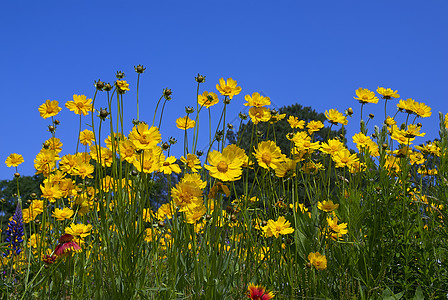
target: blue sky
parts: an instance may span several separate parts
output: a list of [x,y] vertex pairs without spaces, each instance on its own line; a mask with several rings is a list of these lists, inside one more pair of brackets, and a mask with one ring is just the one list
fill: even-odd
[[[180,1],[52,1],[6,1],[0,12],[4,28],[2,36],[0,80],[3,84],[1,125],[4,132],[0,141],[0,179],[10,179],[15,171],[3,164],[9,153],[21,153],[26,161],[18,169],[24,175],[34,174],[33,160],[43,142],[50,137],[47,127],[50,121],[40,118],[37,108],[47,99],[59,101],[61,107],[76,94],[84,94],[91,99],[94,93],[93,80],[113,82],[116,70],[124,71],[132,91],[126,95],[126,132],[130,131],[132,119],[136,116],[135,92],[136,76],[132,66],[141,64],[148,68],[141,78],[140,103],[140,119],[151,122],[156,102],[164,87],[172,88],[173,100],[167,104],[162,130],[163,141],[174,135],[181,141],[182,132],[174,126],[174,120],[185,115],[184,106],[194,106],[196,93],[194,77],[199,73],[206,75],[206,82],[200,89],[216,92],[215,86],[220,77],[235,79],[243,90],[231,103],[227,118],[236,125],[238,112],[244,110],[244,95],[261,92],[270,97],[275,108],[296,103],[312,107],[321,113],[333,107],[341,111],[352,106],[356,115],[348,122],[349,137],[359,131],[359,105],[353,98],[358,87],[374,90],[379,86],[390,87],[398,91],[403,99],[412,98],[432,107],[433,115],[421,121],[426,137],[415,141],[419,143],[438,136],[438,112],[448,113],[446,87],[448,80],[448,1],[434,1]],[[75,152],[79,118],[64,107],[58,118],[62,122],[56,134],[64,143],[62,155]],[[383,104],[364,107],[364,113],[374,112],[376,125],[382,122]],[[182,144],[174,145],[173,153],[178,157],[182,154]],[[97,98],[98,108],[106,105],[104,93]],[[395,112],[396,101],[388,105],[388,111]]]

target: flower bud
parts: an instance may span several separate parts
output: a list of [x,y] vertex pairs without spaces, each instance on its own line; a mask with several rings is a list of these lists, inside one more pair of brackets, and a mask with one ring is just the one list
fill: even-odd
[[205,81],[205,77],[207,76],[201,75],[200,76],[199,72],[197,77],[195,77],[196,82],[200,83],[204,83]]
[[53,121],[55,122],[54,123],[55,125],[59,125],[60,123],[61,122],[57,119]]
[[224,105],[225,104],[230,104],[231,100],[232,99],[226,98],[223,100]]
[[34,199],[37,198],[37,194],[33,192],[33,194],[32,192],[30,196]]
[[48,128],[49,132],[53,133],[55,131],[55,127],[53,125],[49,125]]
[[233,130],[234,129],[234,125],[230,123],[229,124],[228,122],[227,127],[229,130]]
[[169,139],[169,143],[172,145],[177,143],[177,141],[174,137],[170,137]]
[[197,156],[199,157],[203,155],[203,151],[198,150],[196,153]]
[[185,112],[188,114],[190,114],[194,112],[195,111],[193,107],[190,107],[186,106],[185,108]]
[[382,147],[383,149],[387,149],[388,148],[388,144],[384,143],[383,142]]
[[159,221],[158,224],[159,227],[163,228],[165,225],[164,221]]
[[347,109],[347,113],[349,116],[353,115],[353,110],[351,107]]
[[141,65],[140,64],[136,67],[135,65],[134,67],[135,72],[136,72],[140,74],[141,74],[147,69],[145,68]]
[[14,172],[14,177],[18,178],[19,176],[20,178],[20,173],[16,172],[15,174]]
[[377,134],[376,133],[372,133],[372,135],[370,135],[374,138],[377,138]]
[[136,170],[132,170],[131,173],[132,176],[137,176],[138,175],[138,171]]
[[100,108],[99,117],[103,120],[105,120],[108,116],[109,114],[105,108]]
[[163,94],[166,98],[167,97],[171,96],[172,92],[171,89],[166,88],[163,90]]
[[422,127],[422,123],[418,122],[417,125],[418,127]]
[[209,214],[206,215],[206,220],[209,220],[213,217]]
[[370,119],[374,119],[374,114],[370,113],[369,116]]
[[240,112],[239,114],[239,118],[243,120],[246,120],[248,118],[247,114],[243,113]]
[[108,91],[112,90],[113,87],[112,86],[110,83],[108,83],[104,85],[103,89],[104,91]]
[[96,81],[95,81],[94,85],[96,89],[101,91],[102,89],[103,91],[104,86],[104,82],[103,82],[100,80]]
[[165,141],[162,145],[162,149],[165,151],[169,149],[170,148],[170,144],[166,142]]
[[123,79],[125,77],[125,73],[121,71],[117,71],[116,76],[117,79]]

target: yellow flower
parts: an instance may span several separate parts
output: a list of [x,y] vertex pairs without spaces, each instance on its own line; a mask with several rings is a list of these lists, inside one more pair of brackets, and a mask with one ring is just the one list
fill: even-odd
[[375,95],[375,93],[367,89],[360,88],[355,91],[355,92],[357,96],[353,98],[359,101],[359,103],[365,104],[366,103],[374,103],[374,104],[378,103],[378,99]]
[[163,153],[161,148],[157,146],[148,150],[145,150],[139,155],[137,157],[134,161],[133,164],[135,167],[139,172],[150,173],[157,171],[159,171],[160,168],[163,163],[163,161],[161,161]]
[[196,206],[190,210],[185,211],[186,222],[190,224],[195,224],[203,215],[207,213],[207,208],[202,204]]
[[271,104],[270,98],[268,97],[261,96],[258,92],[256,92],[252,94],[252,98],[250,95],[246,95],[244,99],[248,102],[243,104],[245,105],[243,106],[261,107],[266,106]]
[[270,121],[271,117],[271,115],[270,110],[264,107],[251,107],[249,110],[249,115],[251,119],[251,120],[254,124],[258,124],[260,122],[266,122]]
[[338,111],[334,109],[330,109],[329,111],[325,110],[325,115],[329,122],[335,125],[336,125],[339,123],[345,125],[349,124],[347,119],[343,114]]
[[327,201],[325,200],[322,202],[319,201],[317,206],[318,208],[319,209],[326,212],[331,212],[339,208],[339,204],[334,204],[332,200]]
[[73,235],[74,237],[78,237],[83,238],[89,235],[92,228],[92,225],[88,224],[89,225],[80,224],[76,224],[72,223],[70,226],[65,228],[65,233]]
[[359,159],[356,154],[351,154],[349,150],[347,149],[342,149],[332,156],[333,161],[336,162],[336,168],[342,168],[346,166],[349,167],[354,163],[359,161]]
[[327,260],[325,256],[326,255],[322,255],[318,252],[312,252],[308,255],[308,259],[311,265],[315,267],[318,270],[323,270],[327,268]]
[[170,219],[172,218],[174,212],[175,212],[174,204],[175,203],[172,202],[168,203],[161,205],[157,211],[156,215],[158,220],[163,220],[167,218]]
[[[165,174],[172,174],[172,172],[177,173],[181,173],[181,170],[178,164],[175,164],[176,160],[177,159],[173,156],[169,156],[171,157],[166,158],[159,170],[159,171],[164,173]],[[163,153],[162,156],[164,156]]]
[[344,144],[338,139],[331,139],[333,140],[328,140],[327,143],[323,142],[320,149],[322,152],[328,154],[333,155],[342,150],[343,148],[344,150]]
[[43,144],[45,147],[47,149],[55,151],[56,154],[58,154],[62,151],[62,147],[63,145],[59,138],[52,137],[44,142]]
[[204,168],[208,170],[211,177],[224,181],[234,181],[240,179],[242,174],[242,168],[243,162],[240,158],[235,156],[235,152],[231,150],[230,145],[223,149],[222,153],[215,150],[209,153],[208,160],[209,165],[204,165]]
[[129,140],[122,140],[119,142],[120,156],[121,160],[125,160],[130,163],[134,163],[132,162],[137,158],[136,149],[136,148],[133,142]]
[[176,120],[176,124],[177,128],[184,130],[191,129],[189,128],[194,128],[196,123],[195,121],[191,119],[187,116],[183,117]]
[[92,99],[87,99],[85,95],[75,95],[77,94],[73,95],[73,101],[67,101],[65,105],[69,110],[75,112],[75,114],[81,115],[81,114],[85,116],[88,115],[89,112],[93,111]]
[[94,171],[94,166],[88,163],[83,162],[79,162],[74,168],[74,175],[82,176],[80,177],[83,179],[87,177],[90,178],[94,177],[92,175],[92,174]]
[[48,149],[42,149],[36,156],[34,160],[34,166],[36,170],[36,174],[43,173],[45,176],[49,174],[53,169],[56,165],[56,160],[60,159],[59,158],[59,157],[55,151]]
[[290,228],[290,222],[286,220],[283,216],[281,216],[276,220],[278,221],[268,220],[268,221],[266,226],[262,227],[262,229],[267,237],[275,236],[277,239],[280,234],[284,235],[289,234],[294,232],[294,228]]
[[14,153],[13,153],[9,155],[6,160],[5,163],[7,166],[8,167],[12,167],[10,166],[16,167],[25,161],[24,160],[22,156],[22,155]]
[[218,103],[219,101],[218,97],[216,93],[204,91],[202,94],[203,95],[198,95],[198,103],[201,107],[203,106],[207,108],[209,108],[214,105]]
[[399,100],[399,103],[397,104],[397,108],[401,110],[405,110],[406,112],[410,114],[413,113],[414,109],[414,106],[416,102],[411,98],[409,98],[404,101],[403,100]]
[[324,127],[323,123],[320,121],[315,121],[313,120],[309,122],[306,127],[308,128],[308,132],[310,135],[315,132],[317,132],[322,128]]
[[334,240],[338,240],[342,238],[342,235],[344,235],[348,233],[347,227],[347,223],[344,223],[338,224],[339,219],[335,216],[327,218],[327,222],[331,232],[329,233],[329,237],[330,237]]
[[283,155],[280,148],[272,141],[264,141],[259,143],[255,151],[254,155],[257,160],[259,165],[265,169],[272,168],[276,168],[278,164],[283,160]]
[[293,159],[285,158],[284,162],[279,163],[275,169],[275,173],[277,177],[282,178],[286,177],[289,178],[296,176],[296,171],[295,173],[296,167],[296,163]]
[[397,90],[395,91],[389,88],[378,87],[377,89],[377,93],[383,96],[381,97],[384,99],[399,98],[400,96]]
[[430,117],[432,113],[431,112],[431,108],[423,103],[419,103],[417,102],[414,104],[413,111],[417,116],[422,117]]
[[43,198],[47,198],[51,203],[54,203],[56,200],[57,199],[62,197],[62,193],[60,190],[58,185],[54,185],[50,182],[46,182],[44,185],[40,185],[41,193],[42,191],[42,196]]
[[173,201],[177,206],[181,208],[181,212],[187,209],[192,209],[196,206],[203,204],[203,197],[202,190],[196,182],[188,181],[180,181],[176,186],[171,189],[171,196]]
[[183,155],[180,159],[191,171],[196,173],[200,169],[202,168],[200,164],[202,163],[200,161],[195,154],[189,153],[188,153],[186,159]]
[[238,95],[241,91],[241,87],[237,87],[237,82],[231,78],[227,78],[227,83],[222,77],[219,81],[219,84],[216,85],[217,90],[224,96],[228,96],[231,100],[232,99],[234,95]]
[[389,115],[385,121],[386,125],[391,126],[395,125],[398,123],[391,117]]
[[149,128],[148,124],[144,123],[145,122],[140,122],[136,127],[135,125],[129,135],[129,138],[138,150],[148,150],[152,148],[158,144],[161,140],[161,135],[157,127],[153,127],[153,126]]
[[296,128],[303,129],[305,124],[305,122],[304,120],[300,120],[300,122],[297,117],[293,116],[289,116],[287,120],[291,128]]
[[117,80],[115,83],[116,86],[118,90],[118,92],[123,94],[124,93],[127,91],[130,91],[129,86],[129,84],[124,80]]
[[92,141],[94,141],[95,137],[92,131],[91,131],[87,129],[80,132],[80,142],[82,145],[86,145],[90,146],[92,145]]
[[69,219],[74,215],[74,211],[67,207],[64,207],[62,210],[56,207],[52,215],[52,216],[56,218],[56,220],[63,221],[67,219]]
[[58,101],[54,100],[53,101],[49,100],[45,100],[47,101],[40,106],[39,106],[38,110],[40,114],[40,116],[44,118],[44,119],[55,116],[62,110],[62,108],[58,106]]

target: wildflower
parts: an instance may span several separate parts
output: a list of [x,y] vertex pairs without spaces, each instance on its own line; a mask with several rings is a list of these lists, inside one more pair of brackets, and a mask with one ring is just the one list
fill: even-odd
[[209,108],[214,105],[218,103],[219,101],[218,97],[216,93],[204,91],[202,94],[203,95],[198,95],[198,104],[207,108]]
[[346,166],[350,167],[355,162],[359,161],[359,158],[355,155],[357,154],[351,154],[349,150],[344,148],[332,156],[333,161],[336,162],[336,168],[342,168]]
[[171,196],[175,204],[182,209],[191,209],[194,207],[203,203],[202,194],[202,190],[199,185],[201,183],[192,181],[180,181],[176,186],[171,189]]
[[83,238],[89,235],[92,228],[92,225],[88,224],[89,225],[85,225],[80,223],[78,224],[72,223],[70,226],[65,228],[65,233],[76,237]]
[[196,123],[195,121],[191,119],[187,116],[184,117],[176,119],[176,124],[177,128],[184,130],[191,129],[189,128],[194,128]]
[[67,101],[65,105],[69,110],[75,112],[75,114],[81,115],[81,114],[85,116],[88,115],[89,112],[93,111],[92,99],[87,99],[85,95],[75,95],[77,94],[73,95],[73,101]]
[[338,224],[339,219],[335,216],[331,217],[329,217],[327,218],[327,222],[331,232],[330,231],[330,236],[333,240],[337,240],[341,239],[341,236],[347,234],[348,232],[347,227],[347,223],[344,223]]
[[42,191],[42,196],[43,198],[47,198],[51,203],[54,203],[58,198],[62,198],[62,193],[59,188],[59,185],[51,183],[52,182],[47,182],[43,184],[45,185],[40,185],[41,193]]
[[400,111],[404,110],[409,114],[413,113],[415,103],[417,103],[411,98],[409,98],[404,101],[403,100],[399,100],[399,104],[398,102],[397,107]]
[[162,220],[167,219],[165,218],[171,219],[175,210],[174,208],[174,204],[175,203],[172,202],[168,203],[161,205],[157,211],[156,215],[158,220]]
[[338,152],[345,148],[343,143],[338,139],[330,139],[332,140],[328,140],[327,143],[323,142],[320,149],[322,152],[327,154],[334,155]]
[[383,96],[382,97],[382,98],[387,100],[393,98],[399,98],[400,96],[397,90],[395,91],[389,88],[378,87],[377,89],[377,93]]
[[84,162],[79,162],[74,168],[74,175],[82,176],[80,177],[83,179],[87,177],[90,178],[93,178],[94,166],[88,163]]
[[63,220],[69,219],[74,215],[74,211],[67,207],[64,207],[62,210],[56,207],[52,215],[52,216],[56,218],[56,220],[61,221],[65,221]]
[[318,270],[323,270],[327,268],[327,260],[325,256],[326,255],[322,255],[318,252],[312,252],[308,255],[308,259],[311,265],[315,267]]
[[56,116],[62,109],[62,108],[58,106],[58,101],[54,100],[53,101],[49,100],[45,100],[47,101],[40,106],[39,106],[38,110],[40,114],[40,116],[46,119],[50,117]]
[[266,290],[264,286],[258,285],[254,285],[253,283],[249,283],[247,293],[248,291],[248,295],[247,295],[249,299],[258,300],[268,300],[274,298],[274,296],[273,292],[269,291]]
[[200,169],[202,168],[200,164],[201,164],[200,160],[198,158],[195,154],[189,153],[188,153],[186,159],[183,155],[180,159],[191,171],[196,173]]
[[145,122],[140,122],[136,127],[135,125],[129,135],[129,140],[131,140],[135,146],[136,149],[141,150],[147,150],[157,145],[161,140],[161,135],[157,127],[153,127],[153,126],[149,128],[148,124],[144,123]]
[[215,199],[215,198],[218,193],[225,194],[225,196],[229,197],[230,195],[230,191],[228,187],[224,184],[220,182],[216,182],[210,190],[208,195],[208,199]]
[[311,120],[307,125],[308,132],[310,135],[314,133],[314,132],[318,132],[320,129],[324,127],[323,123],[321,121],[317,121]]
[[256,92],[251,95],[253,96],[247,95],[245,97],[246,103],[244,103],[244,106],[261,107],[266,106],[271,104],[270,98],[268,97],[261,96],[258,92]]
[[57,257],[63,257],[73,252],[81,252],[82,250],[80,246],[74,241],[73,242],[74,236],[70,234],[63,234],[59,239],[59,243],[56,247],[54,253]]
[[23,219],[22,214],[21,203],[20,198],[14,214],[11,218],[7,226],[8,227],[5,233],[6,237],[5,241],[7,244],[6,252],[2,255],[8,256],[11,250],[13,255],[18,255],[22,252],[21,245],[23,241],[24,232],[23,225]]
[[260,122],[267,122],[271,119],[271,115],[270,110],[264,107],[251,107],[249,110],[249,115],[251,119],[251,120],[254,124],[258,124]]
[[219,84],[216,85],[217,90],[224,96],[228,96],[232,100],[233,96],[238,95],[241,91],[241,87],[237,87],[237,82],[231,78],[227,78],[227,83],[222,77],[219,81]]
[[240,158],[235,156],[235,154],[230,145],[223,149],[222,153],[215,150],[209,153],[208,160],[209,165],[204,165],[204,168],[208,170],[210,175],[215,178],[224,181],[234,181],[240,179],[242,174],[242,168],[243,162]]
[[318,208],[319,209],[326,212],[331,212],[339,208],[339,204],[334,204],[332,200],[327,201],[325,200],[322,202],[319,201],[317,206]]
[[296,174],[295,169],[296,171],[296,163],[294,160],[287,158],[284,161],[278,164],[277,163],[277,168],[275,169],[275,173],[277,177],[282,178],[286,177],[287,178],[291,178],[295,176]]
[[80,137],[79,137],[81,145],[86,145],[90,146],[92,145],[92,141],[94,141],[95,137],[92,131],[91,131],[87,129],[80,132]]
[[203,204],[199,204],[191,209],[185,211],[185,214],[186,222],[190,224],[195,224],[203,215],[207,213],[207,209]]
[[264,141],[259,143],[255,151],[254,155],[257,160],[259,165],[265,169],[272,168],[274,169],[277,168],[277,164],[281,162],[283,157],[281,150],[273,141]]
[[269,237],[274,236],[275,236],[277,239],[280,234],[285,235],[294,232],[294,228],[290,228],[290,222],[286,220],[283,216],[281,216],[276,220],[278,221],[268,220],[268,221],[266,226],[262,227],[262,229],[268,238]]
[[288,124],[289,122],[290,127],[294,129],[295,128],[303,129],[306,121],[302,120],[299,121],[297,117],[293,116],[289,116],[287,120]]
[[359,103],[365,104],[366,103],[374,103],[374,104],[378,103],[378,99],[375,95],[375,93],[367,89],[360,88],[355,91],[355,92],[357,96],[353,98],[359,101]]
[[422,117],[430,117],[432,113],[431,112],[431,108],[423,103],[419,103],[417,102],[414,104],[413,111],[417,116]]
[[336,125],[339,123],[345,125],[349,124],[347,119],[343,114],[338,111],[334,109],[330,109],[329,111],[325,110],[325,115],[329,122],[335,125]]
[[133,163],[137,156],[135,150],[137,149],[136,148],[133,142],[129,140],[123,140],[119,142],[119,144],[120,156],[121,160],[125,160],[130,163]]
[[[181,173],[181,170],[178,164],[174,163],[176,162],[176,158],[173,156],[169,156],[171,157],[166,158],[159,170],[159,171],[164,173],[165,174],[172,174],[172,172],[177,173]],[[164,157],[163,153],[162,156]]]
[[117,91],[122,94],[123,94],[127,91],[130,91],[129,86],[129,84],[124,80],[117,80],[115,83],[116,88],[117,86]]
[[19,154],[13,153],[9,155],[6,160],[5,163],[7,166],[8,167],[12,167],[10,166],[16,167],[22,163],[24,162],[23,156]]

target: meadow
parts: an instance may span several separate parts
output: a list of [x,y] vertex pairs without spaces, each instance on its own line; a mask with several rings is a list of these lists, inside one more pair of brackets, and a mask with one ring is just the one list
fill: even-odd
[[[244,94],[236,81],[230,78],[211,84],[200,73],[192,83],[197,85],[196,102],[185,108],[185,115],[173,121],[185,137],[179,141],[164,135],[162,119],[166,103],[171,100],[171,90],[165,88],[154,105],[154,115],[139,113],[138,90],[144,88],[144,66],[138,65],[131,76],[117,71],[115,83],[96,82],[91,97],[76,95],[65,103],[47,99],[37,110],[49,127],[42,135],[43,148],[34,158],[35,173],[44,175],[44,181],[30,199],[22,199],[20,188],[20,164],[25,163],[20,153],[11,153],[5,163],[14,170],[18,188],[15,197],[16,211],[10,218],[3,220],[0,290],[4,299],[360,299],[446,299],[448,294],[448,233],[444,218],[448,195],[448,114],[439,113],[440,138],[426,142],[420,119],[433,115],[430,107],[413,99],[400,99],[399,92],[388,87],[360,88],[353,92],[353,105],[361,105],[360,116],[349,107],[341,111],[330,107],[325,112],[326,121],[304,119],[269,108],[271,100],[259,93]],[[58,127],[64,124],[56,118],[62,109],[68,109],[80,120],[75,153],[59,156],[64,142],[58,138]],[[241,113],[238,130],[226,123],[226,112],[229,105],[249,108],[248,113]],[[131,120],[123,113],[124,106],[137,105],[137,115]],[[371,105],[384,105],[384,115],[374,116],[367,111]],[[289,127],[281,145],[275,133],[280,124]],[[344,134],[347,126],[359,128],[359,132],[351,137]],[[198,150],[198,140],[205,140],[208,144],[208,151]],[[176,157],[169,154],[174,146],[182,149],[183,155]],[[96,107],[95,102],[100,98],[107,99],[108,107]],[[136,100],[126,96],[131,89],[137,90]],[[347,140],[352,140],[357,149],[347,149]],[[124,124],[132,123],[132,131],[124,132]],[[199,126],[209,129],[206,135],[200,133]],[[318,133],[326,128],[328,133],[324,138]]]

